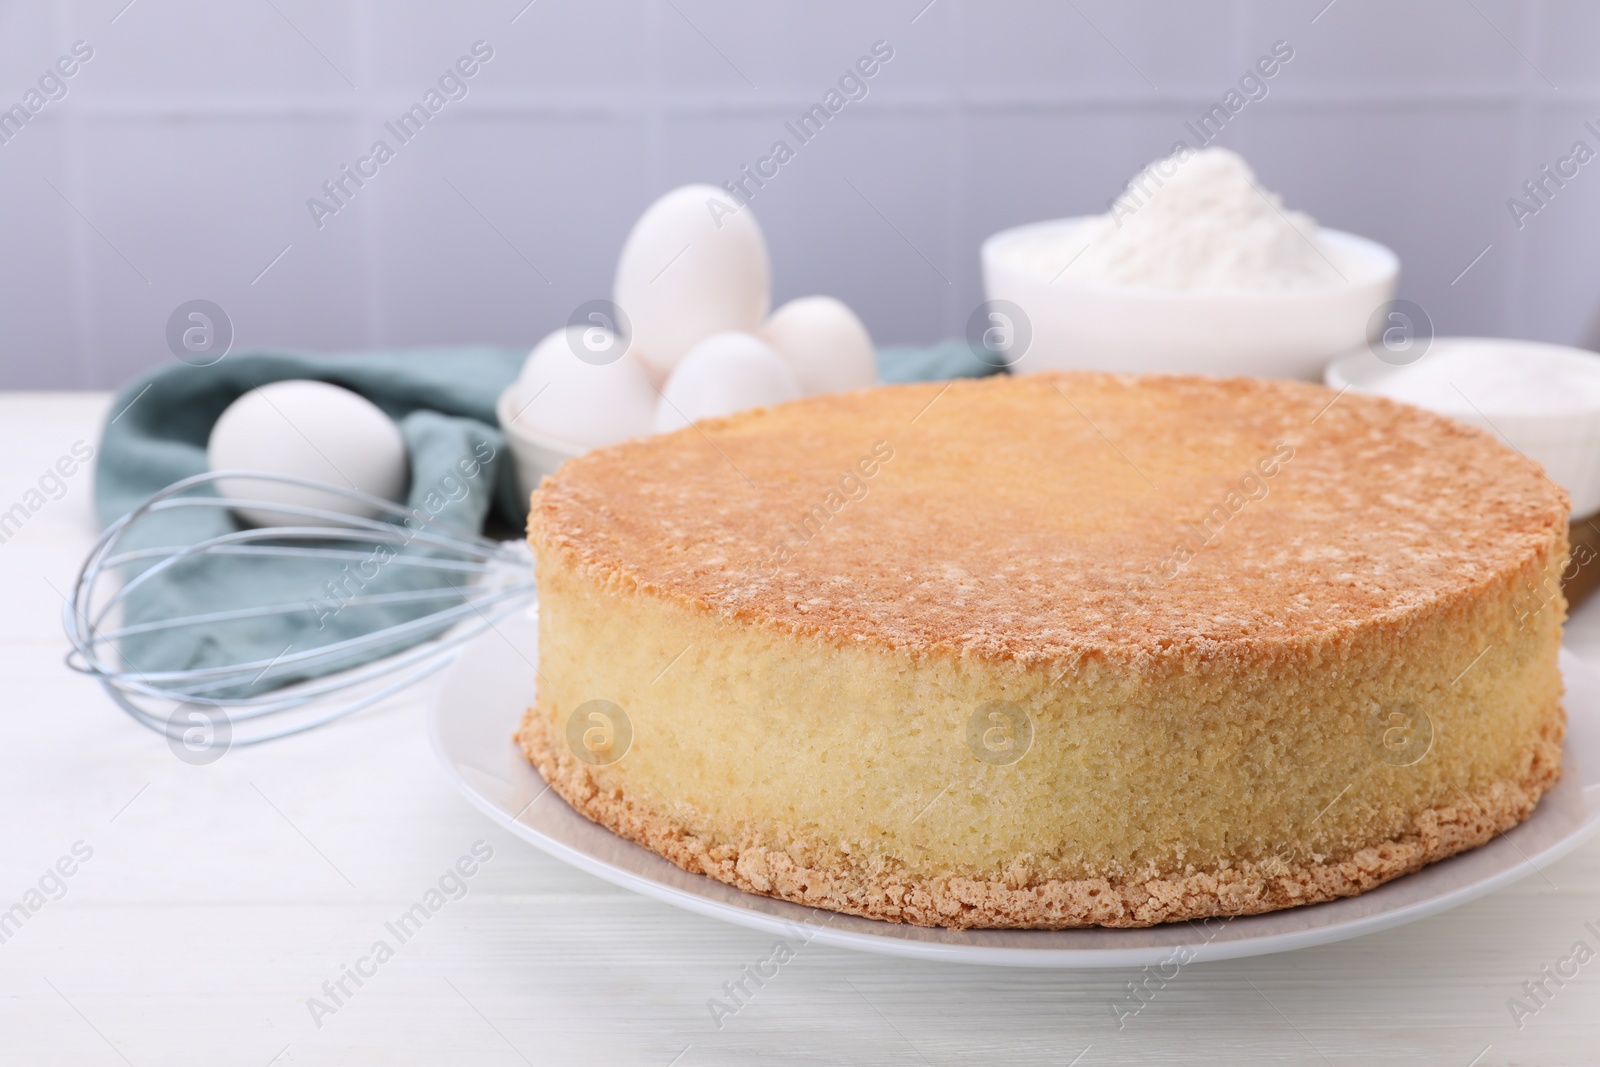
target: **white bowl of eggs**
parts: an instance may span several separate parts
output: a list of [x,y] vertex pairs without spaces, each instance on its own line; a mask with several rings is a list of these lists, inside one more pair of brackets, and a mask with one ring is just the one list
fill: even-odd
[[723,191],[707,185],[689,185],[669,192],[646,209],[627,237],[618,262],[612,301],[592,301],[578,308],[568,326],[550,333],[533,349],[519,377],[500,397],[496,414],[508,440],[524,496],[569,457],[633,437],[682,429],[700,420],[813,395],[869,387],[878,380],[872,342],[860,319],[841,301],[816,295],[793,300],[770,313],[771,270],[765,241],[749,207],[734,205]]

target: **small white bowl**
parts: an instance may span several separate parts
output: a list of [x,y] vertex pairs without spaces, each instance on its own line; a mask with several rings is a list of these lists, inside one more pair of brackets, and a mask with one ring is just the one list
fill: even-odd
[[1392,299],[1399,267],[1397,255],[1378,242],[1324,227],[1319,233],[1328,257],[1349,284],[1284,291],[1210,293],[1052,281],[1050,274],[1012,262],[1006,255],[1015,245],[1058,230],[1064,235],[1095,217],[1079,217],[1036,223],[1003,231],[984,240],[981,256],[987,299],[1011,301],[1025,312],[1031,327],[1031,343],[1016,362],[1018,372],[1045,369],[1095,369],[1129,372],[1165,372],[1315,379],[1330,358],[1367,342],[1375,310]]
[[[1439,338],[1435,338],[1417,365],[1491,355],[1533,375],[1542,375],[1553,383],[1548,409],[1532,410],[1525,400],[1508,400],[1465,379],[1425,401],[1411,390],[1397,391],[1395,379],[1409,368],[1384,363],[1369,351],[1355,352],[1329,363],[1323,379],[1329,387],[1371,392],[1421,406],[1487,431],[1542,466],[1549,477],[1571,494],[1574,516],[1586,517],[1600,510],[1600,354],[1564,346],[1499,338]],[[1560,382],[1593,381],[1594,389],[1561,388]]]
[[514,382],[501,393],[496,405],[497,421],[508,442],[516,472],[519,490],[525,502],[545,475],[552,474],[568,459],[588,451],[584,447],[557,440],[532,431],[515,417],[525,406],[520,380]]

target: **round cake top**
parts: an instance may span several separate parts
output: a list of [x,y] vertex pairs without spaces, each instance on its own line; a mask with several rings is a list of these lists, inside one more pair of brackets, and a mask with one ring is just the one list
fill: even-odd
[[1297,382],[1068,372],[886,387],[796,401],[606,448],[569,461],[534,494],[528,529],[536,554],[555,553],[589,574],[733,618],[830,640],[1035,661],[1088,654],[1214,653],[1234,644],[1291,641],[1410,611],[1491,582],[1546,551],[1566,532],[1568,497],[1528,460],[1481,431],[1381,398]]

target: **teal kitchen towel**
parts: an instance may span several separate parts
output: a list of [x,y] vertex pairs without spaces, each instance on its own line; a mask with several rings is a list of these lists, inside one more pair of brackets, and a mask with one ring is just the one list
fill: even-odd
[[[407,507],[410,528],[478,534],[486,525],[513,536],[526,512],[493,410],[498,395],[519,371],[525,350],[452,348],[321,356],[268,352],[234,355],[212,366],[169,365],[133,382],[113,402],[99,452],[94,495],[100,520],[108,525],[166,486],[206,470],[206,444],[213,424],[228,405],[251,388],[285,379],[316,379],[348,388],[367,397],[400,425],[411,467]],[[419,567],[331,559],[204,554],[184,561],[140,585],[124,599],[123,626],[270,605],[295,608],[282,614],[127,635],[118,646],[125,668],[144,674],[276,660],[421,617],[450,602],[347,603],[354,597],[441,588],[439,573]],[[143,516],[121,548],[182,547],[243,528],[227,508],[186,508]],[[402,641],[370,648],[339,663],[355,667],[433,635],[424,629]],[[259,680],[262,691],[323,672],[282,667]],[[422,538],[405,546],[408,553],[431,552]],[[341,546],[372,555],[378,547],[358,542]],[[213,696],[244,696],[245,691],[224,691]]]

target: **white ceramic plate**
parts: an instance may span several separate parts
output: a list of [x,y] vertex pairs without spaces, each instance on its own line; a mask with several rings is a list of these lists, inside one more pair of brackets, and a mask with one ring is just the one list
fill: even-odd
[[1129,930],[1091,929],[1032,931],[930,929],[847,916],[746,893],[702,875],[690,874],[578,815],[544,783],[510,738],[535,690],[536,623],[531,613],[517,616],[467,645],[448,675],[430,711],[430,737],[445,772],[478,808],[536,847],[599,878],[687,910],[759,930],[875,953],[959,963],[1054,968],[1136,967],[1166,962],[1187,945],[1190,960],[1235,958],[1308,947],[1384,930],[1455,907],[1527,876],[1577,846],[1600,824],[1600,677],[1566,651],[1562,654],[1569,718],[1565,776],[1526,822],[1486,845],[1394,881],[1361,896],[1257,916]]

